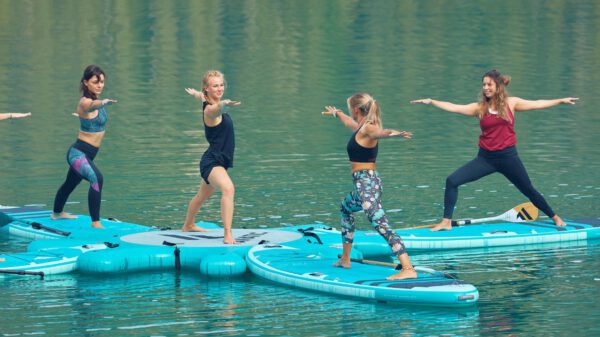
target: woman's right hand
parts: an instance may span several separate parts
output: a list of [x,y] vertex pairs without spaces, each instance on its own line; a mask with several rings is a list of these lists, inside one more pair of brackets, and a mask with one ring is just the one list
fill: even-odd
[[432,103],[432,99],[428,98],[424,99],[422,99],[414,100],[410,101],[411,104],[416,104],[420,103],[422,104],[426,104],[428,105]]
[[194,97],[203,102],[207,100],[206,99],[204,93],[193,88],[185,88],[185,91],[190,95]]
[[337,113],[341,112],[340,110],[333,106],[326,106],[326,111],[321,112],[322,115],[330,115],[336,117],[337,117]]

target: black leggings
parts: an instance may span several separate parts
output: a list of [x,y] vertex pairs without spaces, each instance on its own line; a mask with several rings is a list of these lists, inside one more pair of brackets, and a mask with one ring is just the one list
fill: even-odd
[[549,217],[553,217],[555,213],[543,197],[533,186],[523,164],[518,155],[516,148],[515,146],[498,151],[490,151],[480,148],[477,157],[463,166],[447,177],[444,202],[444,218],[452,219],[453,212],[457,201],[458,193],[458,187],[466,183],[474,181],[493,173],[498,172],[502,174],[512,183],[539,209]]
[[88,194],[88,204],[90,216],[92,221],[100,221],[100,214],[101,194],[103,182],[103,176],[93,161],[99,149],[89,144],[78,139],[69,149],[67,153],[67,161],[69,165],[69,170],[65,181],[57,192],[54,202],[53,213],[61,213],[69,196],[80,182],[84,179],[91,183]]

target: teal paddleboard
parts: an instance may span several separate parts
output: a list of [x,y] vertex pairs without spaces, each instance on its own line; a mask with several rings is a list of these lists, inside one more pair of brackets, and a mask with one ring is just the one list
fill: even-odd
[[0,254],[0,276],[12,274],[25,275],[37,275],[42,277],[45,275],[67,273],[76,270],[78,259],[83,253],[110,248],[104,244],[93,244],[75,245],[71,244],[70,246],[55,248],[51,248],[25,252]]
[[277,283],[309,290],[349,297],[387,302],[420,305],[458,307],[473,305],[479,298],[478,290],[472,285],[463,282],[443,273],[426,268],[416,268],[418,275],[417,279],[389,281],[385,278],[398,272],[394,268],[368,264],[352,263],[351,268],[347,269],[332,266],[338,259],[339,250],[315,245],[288,246],[284,245],[259,245],[250,249],[246,257],[247,266],[254,274]]
[[572,221],[566,219],[567,226],[561,227],[556,226],[550,221],[538,221],[517,223],[505,222],[476,224],[454,227],[449,231],[430,232],[429,228],[415,229],[404,229],[396,230],[403,240],[408,252],[473,248],[481,248],[526,245],[535,245],[560,242],[596,240],[600,238],[600,219],[582,219]]

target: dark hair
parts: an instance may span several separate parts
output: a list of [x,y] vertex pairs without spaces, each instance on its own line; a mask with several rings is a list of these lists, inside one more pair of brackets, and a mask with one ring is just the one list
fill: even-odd
[[89,91],[87,87],[84,83],[84,81],[88,81],[96,75],[99,80],[101,75],[106,76],[103,70],[99,67],[95,65],[90,65],[85,68],[83,75],[80,81],[80,91],[82,92],[83,96],[89,98],[93,99],[97,99],[97,96],[93,93]]

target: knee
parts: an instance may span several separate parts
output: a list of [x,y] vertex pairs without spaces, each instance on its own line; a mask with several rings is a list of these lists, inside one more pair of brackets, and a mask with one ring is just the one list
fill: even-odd
[[451,175],[447,177],[445,182],[446,186],[446,188],[455,188],[459,186],[460,184],[456,178],[452,175]]
[[96,175],[97,179],[97,183],[100,188],[102,188],[103,184],[103,176],[99,171]]
[[223,197],[233,198],[235,193],[235,188],[233,184],[228,184],[221,187],[221,192]]

